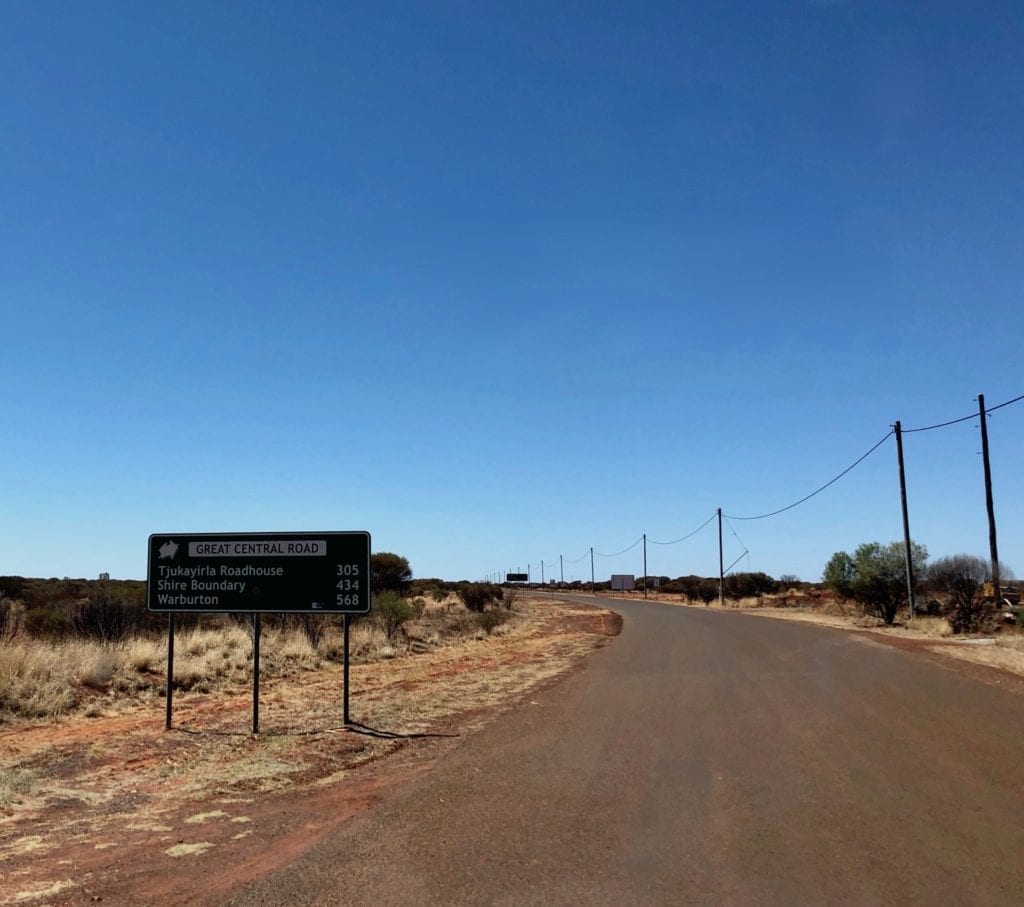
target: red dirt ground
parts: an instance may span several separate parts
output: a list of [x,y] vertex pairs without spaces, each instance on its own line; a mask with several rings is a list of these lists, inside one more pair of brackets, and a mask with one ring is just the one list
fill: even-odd
[[58,724],[7,724],[0,736],[0,776],[14,793],[0,809],[0,854],[5,872],[0,904],[217,904],[238,885],[286,863],[350,817],[370,807],[387,789],[419,777],[461,737],[526,695],[534,696],[568,672],[580,668],[587,653],[607,643],[622,627],[617,614],[583,606],[527,601],[513,633],[352,669],[351,713],[362,727],[343,728],[340,722],[340,670],[321,671],[261,684],[261,734],[251,736],[251,693],[248,685],[212,694],[176,694],[173,731],[164,731],[164,712],[138,706],[108,717],[68,719]]

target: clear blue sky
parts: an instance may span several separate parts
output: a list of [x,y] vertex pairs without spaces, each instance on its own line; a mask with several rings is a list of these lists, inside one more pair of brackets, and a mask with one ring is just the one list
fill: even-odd
[[[662,542],[683,536],[715,511],[751,516],[785,506],[827,481],[881,438],[897,418],[910,428],[970,414],[980,391],[991,405],[1024,393],[1024,8],[1017,2],[449,3],[5,3],[0,11],[0,419],[0,574],[143,577],[149,532],[369,529],[376,549],[403,553],[420,576],[481,578],[491,572],[624,549],[644,532]],[[816,579],[833,551],[902,536],[893,439],[844,479],[792,512],[726,526],[726,562],[749,550],[737,567]],[[905,439],[912,532],[934,555],[988,550],[977,420]],[[1024,402],[992,414],[990,426],[1001,556],[1024,572]],[[648,548],[650,573],[716,573],[717,538],[712,526],[683,544]],[[597,558],[597,574],[643,571],[639,547],[618,558]],[[588,559],[566,567],[566,577],[589,578]]]

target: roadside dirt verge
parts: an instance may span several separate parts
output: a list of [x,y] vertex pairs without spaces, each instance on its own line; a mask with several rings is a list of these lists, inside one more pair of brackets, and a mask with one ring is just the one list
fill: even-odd
[[345,729],[341,723],[341,671],[337,668],[261,682],[260,735],[251,736],[251,687],[245,683],[228,692],[176,694],[173,731],[165,732],[163,710],[144,705],[109,716],[71,718],[57,723],[24,722],[7,725],[0,737],[0,862],[4,867],[3,904],[125,903],[134,904],[220,904],[235,886],[282,865],[350,817],[367,808],[391,786],[416,778],[461,737],[527,696],[536,697],[621,630],[621,618],[606,610],[544,599],[526,599],[508,633],[351,669],[351,717],[359,724]]

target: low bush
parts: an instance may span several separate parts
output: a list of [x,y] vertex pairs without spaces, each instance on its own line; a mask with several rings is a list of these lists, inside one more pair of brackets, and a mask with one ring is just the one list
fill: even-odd
[[123,640],[137,630],[141,613],[137,604],[109,591],[100,590],[95,592],[88,598],[75,604],[71,610],[70,619],[72,627],[76,635],[82,638],[95,639],[108,643]]
[[374,599],[374,608],[377,619],[384,630],[388,643],[392,643],[395,635],[407,621],[417,619],[423,614],[425,603],[422,598],[410,599],[404,598],[396,592],[390,590],[386,590],[377,594]]
[[34,607],[25,614],[25,628],[27,633],[34,637],[60,641],[68,637],[72,631],[71,619],[65,613],[56,609],[48,607]]
[[499,626],[505,623],[509,620],[509,614],[508,610],[496,608],[490,608],[476,614],[478,626],[482,629],[489,635]]
[[500,587],[490,583],[480,583],[462,582],[457,589],[457,595],[467,609],[472,612],[479,613],[484,611],[489,603],[502,600],[503,591]]

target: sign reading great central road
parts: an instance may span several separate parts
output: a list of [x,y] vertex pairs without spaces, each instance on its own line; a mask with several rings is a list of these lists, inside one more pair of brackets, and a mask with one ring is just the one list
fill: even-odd
[[370,612],[370,534],[359,532],[282,533],[156,534],[149,537],[148,561],[147,608],[153,612],[296,612],[362,614]]

